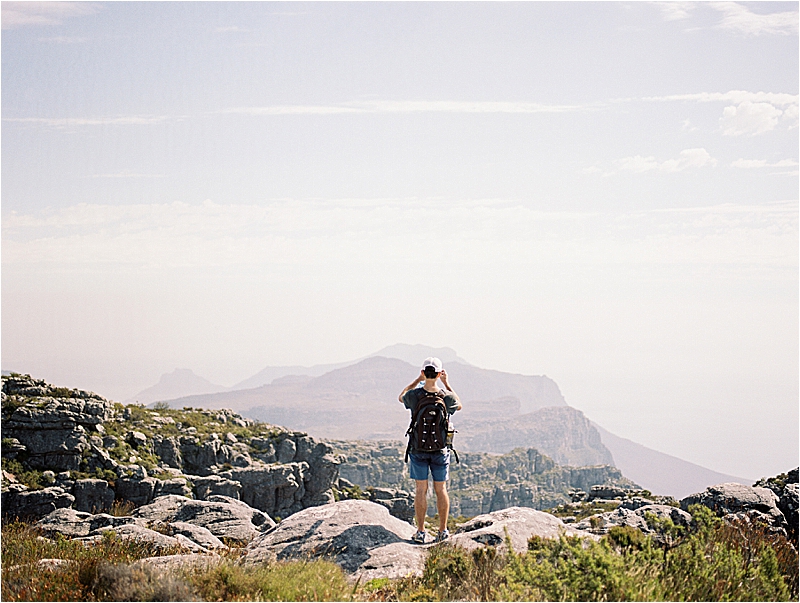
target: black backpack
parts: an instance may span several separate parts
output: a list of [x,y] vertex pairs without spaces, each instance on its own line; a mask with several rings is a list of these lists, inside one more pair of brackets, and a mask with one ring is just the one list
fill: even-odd
[[[409,451],[420,452],[436,452],[448,448],[452,449],[452,438],[454,432],[450,430],[449,417],[444,401],[445,394],[440,390],[436,392],[430,392],[423,389],[411,418],[411,422],[406,434],[409,438],[405,459],[407,463]],[[457,462],[459,462],[457,454],[453,449]]]

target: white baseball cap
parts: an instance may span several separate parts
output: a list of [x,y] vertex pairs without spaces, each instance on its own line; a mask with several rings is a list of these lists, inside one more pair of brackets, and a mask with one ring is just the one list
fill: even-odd
[[424,360],[422,367],[423,370],[428,367],[433,367],[436,371],[438,373],[442,371],[442,363],[440,359],[435,357],[429,357]]

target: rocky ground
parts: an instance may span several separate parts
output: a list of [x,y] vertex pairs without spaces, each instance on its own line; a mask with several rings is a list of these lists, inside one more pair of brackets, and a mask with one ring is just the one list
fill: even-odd
[[[36,521],[46,537],[63,537],[92,542],[111,530],[121,537],[149,541],[169,552],[182,551],[178,563],[211,558],[228,547],[244,547],[244,560],[285,559],[312,556],[333,557],[351,576],[395,577],[421,571],[426,546],[411,545],[413,500],[408,492],[400,442],[323,442],[304,434],[245,419],[233,412],[123,406],[86,391],[58,388],[27,376],[3,377],[2,410],[2,512],[5,519],[19,517]],[[594,539],[614,526],[628,526],[655,534],[668,518],[674,525],[691,525],[690,504],[702,504],[722,517],[759,522],[797,542],[798,469],[751,486],[721,484],[677,502],[636,488],[612,467],[562,467],[531,448],[502,455],[464,453],[452,472],[453,514],[474,517],[460,526],[451,541],[467,548],[488,545],[524,549],[530,536],[553,537],[565,532]],[[550,514],[538,509],[555,506]]]
[[[638,490],[637,486],[625,477],[613,466],[603,465],[580,467],[562,466],[534,449],[519,448],[505,454],[460,452],[458,464],[451,457],[451,474],[449,484],[452,515],[470,517],[514,506],[528,507],[543,510],[571,501],[572,494],[577,490],[586,490],[597,484],[613,485],[627,491]],[[408,467],[403,459],[406,443],[399,441],[354,441],[328,440],[327,442],[344,460],[339,469],[341,483],[346,487],[358,486],[362,491],[371,486],[413,491],[414,485],[408,474]],[[435,504],[433,498],[429,502],[429,514],[435,513]]]

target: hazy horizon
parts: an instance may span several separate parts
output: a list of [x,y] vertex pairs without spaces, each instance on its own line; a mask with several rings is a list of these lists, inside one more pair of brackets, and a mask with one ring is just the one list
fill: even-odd
[[330,364],[356,359],[398,342],[452,348],[476,367],[552,377],[570,405],[619,436],[723,473],[753,477],[772,475],[798,466],[798,329],[798,3],[559,3],[247,3],[2,2],[2,367],[124,400],[177,368],[188,368],[213,383],[232,386],[268,366]]

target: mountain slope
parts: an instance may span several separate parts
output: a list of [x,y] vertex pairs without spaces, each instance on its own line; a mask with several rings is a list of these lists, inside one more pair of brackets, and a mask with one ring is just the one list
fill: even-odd
[[[230,390],[250,389],[270,384],[276,379],[291,375],[320,376],[331,371],[356,364],[366,359],[379,356],[401,360],[413,366],[417,365],[425,358],[431,356],[439,357],[446,366],[452,363],[470,364],[460,358],[451,347],[435,348],[423,345],[395,344],[361,358],[347,362],[331,364],[322,364],[310,366],[270,366],[266,367],[254,375],[234,385]],[[181,395],[189,395],[189,392]]]
[[753,480],[722,474],[667,454],[655,451],[632,441],[612,434],[598,425],[594,424],[601,436],[603,442],[613,455],[614,464],[628,478],[654,493],[670,495],[679,499],[704,490],[707,486],[728,482],[734,482],[752,486]]
[[560,464],[575,466],[600,465],[614,465],[614,458],[602,440],[599,432],[581,411],[568,406],[543,408],[533,412],[515,416],[478,420],[470,419],[470,413],[464,413],[464,418],[457,423],[459,448],[475,452],[507,453],[518,447],[529,447],[538,449]]
[[227,388],[215,384],[195,374],[189,369],[176,369],[171,373],[163,374],[158,383],[138,393],[126,402],[138,402],[144,404],[149,404],[156,401],[171,399],[181,396],[222,392]]

